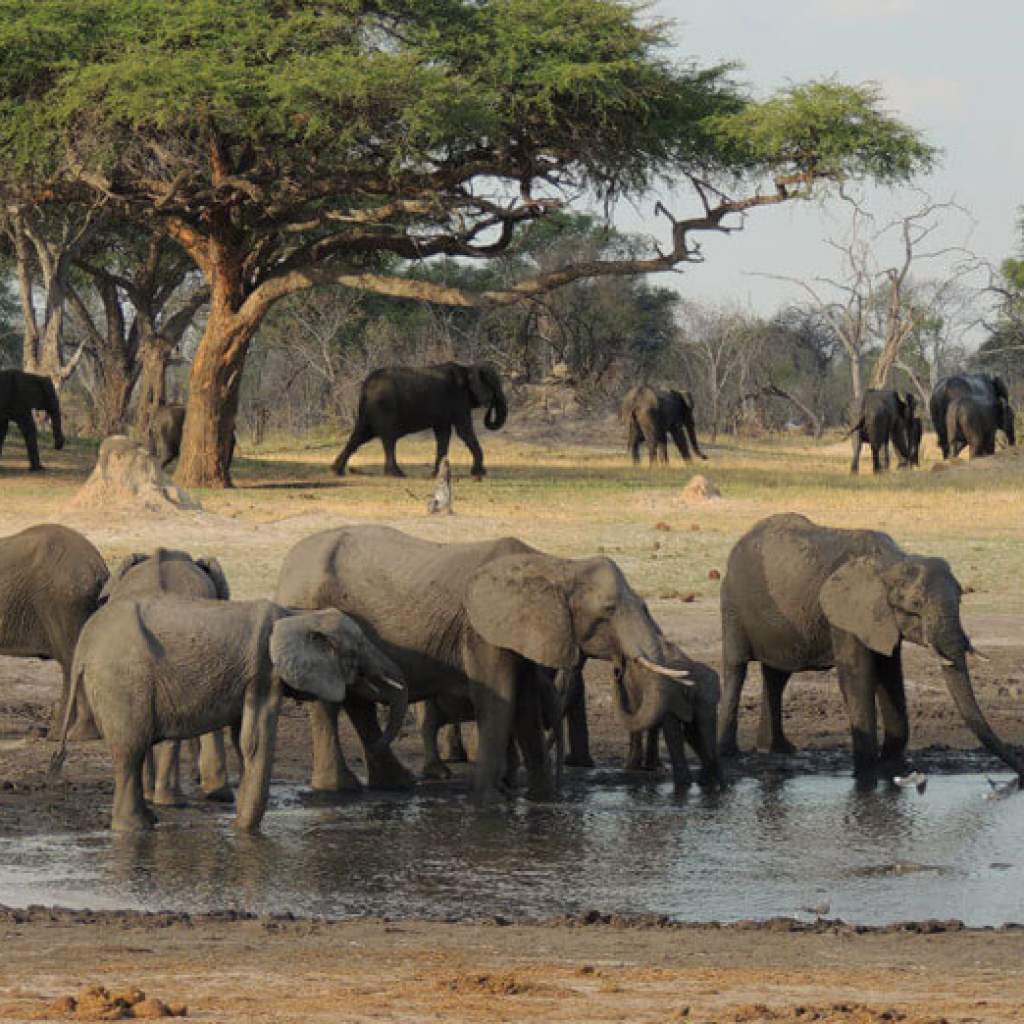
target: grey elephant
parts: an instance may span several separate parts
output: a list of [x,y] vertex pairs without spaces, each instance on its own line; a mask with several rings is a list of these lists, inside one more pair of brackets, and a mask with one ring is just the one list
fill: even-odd
[[949,456],[954,458],[966,447],[971,459],[994,454],[997,431],[1002,430],[1011,446],[1015,444],[1015,428],[1014,415],[1008,401],[1000,397],[993,403],[966,396],[953,398],[947,406],[946,433]]
[[[98,607],[101,592],[108,578],[108,568],[101,554],[89,540],[77,531],[55,524],[42,524],[0,539],[0,654],[13,657],[28,657],[56,661],[61,667],[63,682],[61,698],[54,706],[51,718],[51,731],[55,734],[62,719],[70,691],[71,669],[75,646],[83,626]],[[74,710],[72,734],[77,740],[96,736],[86,703],[82,701]]]
[[[230,600],[230,587],[219,561],[212,557],[194,559],[184,551],[157,548],[151,553],[134,553],[125,558],[113,571],[100,596],[100,604],[121,599],[170,594],[185,598]],[[196,743],[198,750],[193,750],[193,758],[198,753],[198,780],[205,798],[212,801],[229,802],[234,799],[228,780],[223,730],[201,736]],[[172,740],[157,745],[147,763],[147,773],[153,768],[152,785],[146,788],[152,792],[152,802],[159,805],[179,805],[183,800],[180,779],[180,741]]]
[[624,396],[620,410],[620,416],[628,431],[627,448],[635,465],[640,461],[640,443],[646,443],[650,466],[660,460],[664,465],[668,463],[667,438],[672,438],[682,458],[689,462],[691,458],[687,438],[696,454],[702,459],[707,459],[698,444],[695,426],[692,396],[673,389],[656,389],[646,384],[632,387]]
[[[782,694],[791,673],[836,668],[851,724],[855,772],[861,776],[875,776],[881,762],[891,765],[900,761],[910,737],[901,656],[903,640],[929,648],[938,656],[947,688],[964,720],[986,748],[1020,773],[1024,763],[1016,752],[995,735],[976,701],[966,660],[973,647],[959,620],[961,588],[945,560],[904,553],[884,532],[825,528],[795,513],[763,519],[739,540],[731,552],[721,590],[723,693],[719,748],[723,756],[735,754],[738,708],[748,662],[760,661],[764,681],[759,746],[778,752],[792,752],[782,726]],[[877,742],[876,700],[881,710],[884,738],[880,753]]]
[[[157,742],[198,736],[228,726],[237,731],[243,766],[237,798],[236,827],[241,831],[257,830],[267,805],[279,708],[283,695],[342,702],[350,687],[368,699],[390,704],[389,724],[378,742],[386,746],[398,734],[406,709],[406,689],[398,668],[369,642],[353,621],[333,608],[311,613],[290,610],[268,601],[234,602],[162,596],[112,601],[95,613],[81,633],[73,665],[72,688],[84,690],[115,765],[112,828],[120,832],[150,828],[156,819],[144,800],[142,775],[146,752]],[[67,732],[62,730],[61,744],[52,764],[56,771],[64,759]]]
[[903,395],[894,390],[869,389],[862,397],[856,422],[849,432],[852,439],[852,456],[850,472],[856,474],[859,470],[860,451],[863,444],[869,444],[871,451],[873,473],[879,473],[890,468],[889,443],[893,444],[899,457],[900,468],[918,464],[920,440],[920,422],[915,415],[915,397],[909,392]]
[[997,407],[1000,401],[1009,404],[1009,393],[1005,382],[998,376],[980,372],[972,372],[953,375],[940,379],[933,391],[929,401],[929,408],[932,422],[943,458],[949,458],[951,454],[948,432],[948,406],[954,399],[961,398],[973,399],[987,410],[986,414],[995,422],[998,418]]
[[441,463],[447,456],[453,429],[472,454],[472,476],[479,478],[485,474],[483,453],[474,429],[472,415],[474,409],[485,408],[484,425],[490,430],[499,430],[507,419],[507,404],[499,374],[489,363],[464,365],[451,362],[424,367],[393,366],[373,371],[362,383],[357,418],[351,435],[332,466],[335,474],[344,475],[349,459],[358,448],[374,438],[380,438],[385,452],[385,474],[392,476],[404,476],[396,460],[396,442],[404,435],[432,428],[436,439],[435,476]]
[[[502,796],[509,746],[513,736],[527,766],[529,796],[545,799],[552,791],[551,767],[543,734],[543,691],[553,671],[574,666],[585,656],[613,662],[616,672],[616,705],[627,730],[642,730],[664,721],[678,779],[685,776],[684,726],[709,775],[717,776],[713,706],[703,706],[709,690],[665,663],[666,641],[643,601],[629,586],[617,564],[606,558],[571,560],[546,555],[514,539],[448,545],[421,540],[382,526],[356,526],[320,532],[298,543],[285,557],[275,595],[278,602],[303,609],[336,605],[353,617],[403,670],[414,702],[433,697],[471,702],[478,733],[476,797],[485,802]],[[343,759],[337,733],[338,705],[322,703],[312,706],[313,787],[331,790],[353,785],[353,778]],[[378,726],[356,703],[346,708],[366,748],[370,785],[406,784],[411,777],[388,750],[385,758],[374,753]],[[713,671],[694,663],[694,671],[712,677]]]
[[[186,413],[186,405],[172,403],[160,406],[154,414],[150,426],[148,449],[157,461],[161,469],[165,469],[179,457]],[[232,431],[229,449],[228,464],[230,466],[237,444],[236,432]]]
[[0,453],[6,438],[9,422],[14,420],[24,439],[31,471],[40,471],[44,469],[39,456],[37,430],[32,414],[34,410],[45,412],[50,419],[55,450],[61,450],[64,445],[60,404],[53,382],[49,377],[9,369],[0,371]]

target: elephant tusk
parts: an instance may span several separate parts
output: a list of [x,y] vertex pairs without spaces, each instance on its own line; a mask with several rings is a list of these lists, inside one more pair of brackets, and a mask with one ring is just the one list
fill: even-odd
[[956,662],[950,659],[940,657],[940,663],[943,667],[948,668],[956,668],[957,666]]
[[386,676],[379,676],[380,681],[394,689],[399,691],[403,691],[407,688],[402,684]]
[[992,661],[991,657],[978,650],[973,645],[968,648],[968,654],[972,655],[981,661],[986,662]]
[[694,682],[690,680],[690,671],[683,669],[672,669],[658,664],[641,655],[636,658],[637,663],[648,670],[660,675],[670,678],[687,686],[695,686]]

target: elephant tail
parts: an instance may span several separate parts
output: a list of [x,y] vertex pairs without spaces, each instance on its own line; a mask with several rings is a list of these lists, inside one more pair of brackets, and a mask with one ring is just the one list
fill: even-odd
[[51,759],[48,771],[49,776],[55,776],[60,773],[66,757],[67,738],[70,726],[71,718],[75,707],[81,679],[84,672],[83,668],[75,666],[73,670],[72,681],[64,711],[59,740],[59,746]]
[[843,436],[844,439],[851,436],[855,432],[859,432],[863,433],[865,425],[865,421],[862,415],[856,422]]

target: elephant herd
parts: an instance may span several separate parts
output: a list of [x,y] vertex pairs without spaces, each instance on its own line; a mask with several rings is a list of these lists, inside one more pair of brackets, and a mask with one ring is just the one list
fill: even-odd
[[[764,694],[759,743],[779,753],[792,749],[782,730],[782,698],[791,673],[835,667],[849,714],[856,775],[872,780],[898,770],[910,734],[900,651],[904,639],[933,651],[960,715],[986,748],[1020,773],[1024,760],[992,731],[974,697],[967,660],[974,650],[959,618],[961,589],[946,561],[904,553],[882,532],[820,528],[800,515],[778,515],[756,524],[733,548],[721,589],[723,694],[717,672],[668,639],[616,563],[606,557],[567,559],[544,553],[513,538],[451,545],[422,540],[385,526],[361,525],[321,531],[298,542],[283,559],[273,600],[234,601],[218,560],[165,549],[130,556],[111,572],[89,540],[64,526],[40,525],[0,540],[0,654],[56,660],[64,672],[56,771],[65,759],[67,740],[101,736],[110,751],[114,775],[113,829],[148,829],[156,819],[149,805],[181,802],[177,745],[199,737],[201,791],[211,799],[230,800],[223,734],[228,729],[241,764],[236,823],[240,830],[257,829],[267,806],[279,709],[285,695],[309,704],[312,788],[336,791],[360,786],[343,755],[337,724],[343,709],[362,742],[370,787],[407,787],[415,780],[391,750],[411,703],[421,703],[426,775],[444,775],[435,736],[443,723],[475,721],[478,733],[474,794],[481,803],[499,802],[516,792],[522,763],[528,798],[551,799],[557,792],[565,720],[569,727],[569,764],[589,764],[582,668],[589,658],[611,663],[614,710],[631,739],[647,733],[649,750],[663,735],[677,792],[692,784],[687,750],[696,754],[704,786],[723,783],[720,758],[736,755],[737,716],[747,664],[761,663]],[[881,710],[883,741],[878,747],[875,706]]]

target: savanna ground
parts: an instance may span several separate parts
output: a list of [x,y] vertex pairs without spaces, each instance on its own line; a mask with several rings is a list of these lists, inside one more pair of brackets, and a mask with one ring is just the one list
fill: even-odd
[[[108,509],[65,510],[93,464],[95,447],[72,441],[61,454],[44,449],[45,475],[27,475],[18,437],[10,437],[0,464],[0,536],[41,521],[62,521],[86,533],[109,560],[161,544],[219,557],[239,598],[271,596],[282,556],[295,541],[315,530],[351,522],[383,522],[438,541],[481,539],[513,534],[551,553],[577,557],[603,551],[617,560],[668,633],[691,654],[718,666],[718,579],[736,537],[764,515],[793,510],[830,525],[872,527],[890,532],[906,549],[947,557],[967,590],[962,611],[967,630],[992,661],[974,669],[979,700],[999,733],[1024,744],[1024,605],[1020,516],[1024,461],[1016,452],[936,472],[934,447],[926,447],[921,471],[872,475],[848,476],[849,444],[796,439],[707,443],[709,462],[650,469],[628,465],[616,423],[595,423],[511,425],[498,435],[481,431],[491,475],[480,485],[467,479],[469,455],[453,441],[456,516],[426,517],[432,438],[407,438],[398,449],[407,480],[383,479],[379,446],[367,445],[352,461],[357,473],[339,481],[329,471],[340,437],[243,445],[231,491],[198,494],[206,511],[159,517]],[[436,923],[242,921],[38,912],[0,914],[0,1020],[46,1017],[49,1002],[88,983],[139,986],[168,1001],[186,1000],[194,1017],[222,1021],[399,1020],[734,1021],[1009,1021],[1024,1018],[1024,935],[1014,931],[942,931],[756,928],[567,927]],[[102,829],[109,809],[109,764],[101,743],[79,744],[71,754],[63,783],[47,779],[50,745],[40,739],[59,680],[53,664],[0,658],[0,833]],[[906,654],[914,762],[933,769],[962,762],[977,745],[957,715],[928,654],[910,647]],[[843,764],[849,736],[833,676],[799,677],[787,694],[787,729],[797,745],[819,751],[806,766]],[[601,765],[622,766],[625,740],[612,716],[606,668],[588,666],[594,756]],[[302,780],[308,769],[303,715],[289,707],[282,720],[274,778]],[[741,720],[741,746],[752,746],[759,690],[756,669],[749,680]],[[723,492],[722,500],[686,502],[682,489],[695,471],[705,473]],[[419,740],[411,726],[396,748],[411,768],[420,765]],[[165,813],[189,820],[226,812],[197,805]],[[746,756],[735,770],[757,773],[768,757]]]

